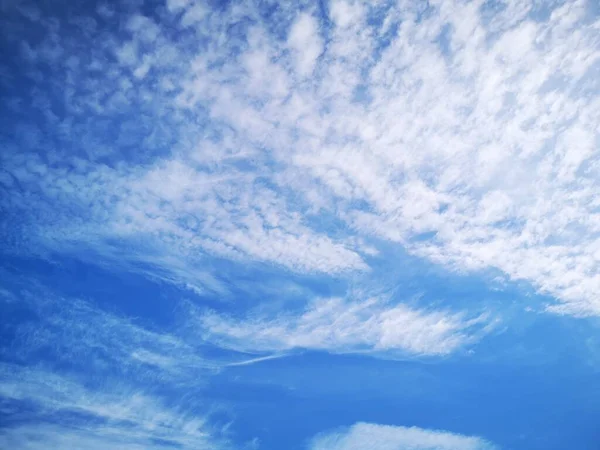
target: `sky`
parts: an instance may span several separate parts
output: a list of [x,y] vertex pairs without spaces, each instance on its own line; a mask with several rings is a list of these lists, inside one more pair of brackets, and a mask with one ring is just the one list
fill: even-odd
[[0,448],[15,450],[68,449],[355,450],[599,450],[600,441],[600,5],[594,0],[343,0],[301,1],[91,0],[0,0]]

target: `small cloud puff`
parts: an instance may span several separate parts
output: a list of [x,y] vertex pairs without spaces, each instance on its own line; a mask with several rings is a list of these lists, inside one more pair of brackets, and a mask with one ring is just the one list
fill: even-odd
[[323,433],[314,438],[309,446],[309,450],[362,450],[366,449],[379,450],[492,450],[497,448],[482,438],[461,435],[448,432],[414,427],[393,426],[365,423],[358,423],[350,427]]

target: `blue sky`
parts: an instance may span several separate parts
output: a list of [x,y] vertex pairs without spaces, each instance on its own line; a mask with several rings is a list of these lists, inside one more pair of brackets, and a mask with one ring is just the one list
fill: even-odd
[[0,449],[161,449],[588,450],[600,449],[600,132],[600,10],[595,1],[481,0],[272,2],[262,1],[219,2],[186,0],[86,2],[8,0],[0,3],[0,437]]

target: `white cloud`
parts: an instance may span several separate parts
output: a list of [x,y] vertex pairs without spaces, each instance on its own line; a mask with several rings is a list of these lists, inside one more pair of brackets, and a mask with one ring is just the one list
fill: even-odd
[[[68,171],[72,158],[61,154],[34,166],[34,155],[3,157],[2,163],[22,192],[3,204],[18,212],[30,207],[28,239],[41,235],[58,250],[66,238],[103,249],[115,237],[146,244],[145,254],[166,272],[193,273],[201,258],[211,256],[276,263],[294,271],[336,274],[368,268],[361,248],[352,243],[372,237],[401,244],[412,253],[459,271],[499,270],[563,301],[551,310],[574,314],[597,314],[600,310],[598,181],[599,170],[597,118],[600,114],[596,70],[600,60],[600,23],[584,0],[548,4],[545,12],[538,2],[505,2],[493,11],[484,3],[446,0],[429,4],[407,1],[394,6],[335,0],[328,9],[330,25],[323,27],[324,17],[283,7],[276,19],[278,32],[266,26],[253,3],[240,4],[213,15],[204,13],[205,4],[169,0],[168,8],[181,17],[181,27],[194,25],[194,30],[173,41],[152,26],[154,22],[135,14],[128,23],[133,39],[119,46],[110,35],[90,60],[49,26],[51,38],[31,51],[31,77],[45,77],[33,61],[45,58],[59,65],[65,50],[79,59],[66,69],[68,83],[56,87],[73,117],[48,122],[56,129],[66,129],[68,137],[87,136],[80,144],[96,157],[121,155],[128,146],[162,149],[164,155],[140,166],[128,163]],[[90,131],[90,115],[105,120],[126,105],[136,112],[134,121],[120,125],[118,139],[107,139],[103,130]],[[37,148],[44,143],[44,133],[28,124],[15,148]],[[119,54],[121,64],[105,62],[103,51]],[[35,104],[53,104],[41,91]],[[93,80],[97,73],[106,74],[101,86]],[[139,51],[151,41],[152,51]]]
[[[26,283],[20,282],[0,295],[0,304],[17,303],[37,320],[31,322],[25,321],[14,329],[20,338],[8,349],[0,349],[0,354],[6,353],[24,363],[43,353],[59,362],[92,370],[99,376],[111,376],[117,373],[133,375],[141,381],[171,381],[181,383],[190,383],[190,387],[202,382],[205,377],[219,370],[220,362],[202,357],[203,349],[188,338],[175,330],[159,331],[141,325],[130,319],[105,311],[88,301],[59,296],[33,280],[27,279]],[[14,277],[2,269],[3,279],[15,282]]]
[[[0,275],[7,289],[0,289],[0,309],[9,312],[16,308],[29,319],[1,325],[0,331],[11,338],[0,346],[0,395],[4,415],[18,417],[20,421],[0,427],[0,448],[22,449],[73,448],[165,449],[169,448],[210,449],[231,448],[221,406],[213,400],[204,400],[201,393],[208,378],[229,365],[256,363],[245,356],[241,360],[229,352],[219,355],[212,346],[211,358],[203,356],[206,346],[198,342],[197,334],[180,324],[176,329],[160,330],[157,323],[147,323],[145,327],[135,321],[104,310],[95,303],[57,296],[46,287],[28,277],[1,270]],[[212,415],[219,410],[219,419]]]
[[198,248],[209,252],[235,258],[243,254],[257,260],[272,261],[303,271],[337,272],[346,269],[366,268],[359,255],[342,244],[333,241],[328,237],[315,233],[303,224],[301,218],[293,212],[286,210],[286,204],[273,190],[256,183],[255,176],[230,169],[221,173],[210,172],[176,161],[170,161],[132,181],[128,187],[132,193],[117,204],[117,213],[120,221],[115,226],[115,231],[123,235],[145,232],[154,233],[167,233],[175,242],[192,250]]
[[127,42],[121,47],[117,50],[117,57],[121,63],[128,66],[132,66],[136,64],[138,60],[138,56],[137,45],[135,41],[130,41],[132,42]]
[[364,5],[360,2],[348,2],[344,0],[337,0],[330,3],[330,15],[336,25],[341,28],[346,28],[353,25],[356,25],[362,22],[364,18],[364,11],[363,9]]
[[141,15],[137,14],[130,17],[125,27],[131,32],[136,35],[138,35],[143,42],[150,43],[154,42],[160,34],[160,28],[155,22],[148,18]]
[[356,450],[361,449],[384,450],[493,450],[495,446],[481,438],[468,436],[442,431],[425,429],[414,427],[393,426],[365,423],[358,423],[350,427],[324,433],[314,438],[309,446],[311,450]]
[[460,314],[412,309],[405,305],[388,305],[376,298],[363,302],[347,301],[337,298],[315,300],[307,309],[299,314],[287,313],[274,318],[253,317],[243,320],[238,320],[211,313],[200,316],[199,329],[205,340],[241,351],[283,351],[293,349],[314,349],[341,353],[348,352],[367,352],[387,355],[402,354],[425,355],[445,355],[475,341],[489,329],[490,324],[484,316],[467,318]]
[[[165,406],[158,400],[132,388],[106,387],[93,389],[87,388],[75,378],[63,376],[41,369],[26,369],[18,365],[0,364],[0,396],[13,402],[24,402],[35,405],[37,418],[36,424],[23,423],[17,426],[3,427],[0,431],[0,447],[26,449],[63,448],[84,448],[89,449],[120,448],[131,450],[144,448],[159,449],[176,447],[200,449],[229,448],[225,440],[212,436],[219,430],[213,430],[208,424],[208,418],[192,413],[186,414]],[[72,422],[78,416],[80,420],[70,424],[60,415],[69,414]]]
[[[313,91],[292,84],[294,103],[270,104],[268,95],[260,98],[270,107],[251,107],[263,125],[242,123],[238,117],[220,113],[242,136],[261,141],[265,124],[278,122],[276,141],[271,147],[277,158],[287,164],[289,176],[283,178],[312,202],[319,198],[319,208],[333,212],[357,231],[404,244],[410,251],[458,270],[500,269],[513,279],[522,279],[568,303],[560,308],[573,313],[594,313],[598,306],[595,254],[598,250],[596,198],[598,161],[595,144],[599,137],[593,119],[600,111],[592,74],[599,60],[598,21],[587,15],[584,2],[566,2],[546,18],[533,4],[518,10],[519,21],[505,12],[486,24],[484,7],[477,3],[462,4],[445,0],[422,18],[410,7],[386,10],[385,24],[400,23],[398,33],[374,60],[374,51],[384,31],[364,22],[368,7],[339,3],[332,4],[331,15],[336,25],[323,55],[323,76],[315,79]],[[251,85],[241,79],[239,84],[227,87],[237,98],[252,97]],[[438,41],[447,27],[448,46],[444,49]],[[365,90],[366,99],[357,102],[354,96],[358,88]],[[293,113],[302,104],[302,115]],[[349,30],[352,23],[366,23]],[[419,238],[429,232],[434,238]]]
[[187,27],[192,26],[202,21],[207,13],[207,8],[203,3],[199,2],[194,4],[187,9],[182,18],[181,21],[182,26]]
[[288,38],[288,44],[295,54],[296,70],[302,76],[307,76],[313,72],[317,59],[322,51],[322,42],[319,33],[317,20],[312,16],[306,13],[302,13],[297,17],[290,30]]
[[[242,172],[229,165],[224,170],[210,171],[190,159],[158,161],[149,171],[123,171],[84,163],[80,172],[67,175],[64,170],[49,167],[34,156],[28,163],[28,168],[13,171],[21,185],[41,191],[42,197],[36,204],[36,214],[46,225],[31,232],[37,239],[35,244],[58,251],[84,255],[89,252],[98,262],[131,270],[146,271],[150,275],[185,285],[196,286],[200,290],[224,293],[227,289],[202,265],[210,255],[238,260],[253,260],[276,263],[297,271],[334,273],[367,268],[351,240],[333,239],[308,227],[298,212],[289,210],[285,201],[272,189],[259,183],[255,174]],[[57,207],[66,197],[69,201],[63,216]],[[43,177],[36,173],[36,167],[43,169]],[[120,247],[125,241],[130,243],[127,248]],[[17,193],[11,200],[19,203]],[[120,244],[115,246],[115,237]]]
[[188,6],[191,1],[192,0],[167,0],[167,6],[170,11],[178,11]]

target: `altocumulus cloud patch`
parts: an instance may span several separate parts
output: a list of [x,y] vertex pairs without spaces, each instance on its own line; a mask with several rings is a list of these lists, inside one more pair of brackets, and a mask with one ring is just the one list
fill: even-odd
[[[6,7],[8,17],[33,23],[47,39],[19,33],[17,25],[7,25],[7,42],[20,42],[15,61],[32,89],[7,97],[18,118],[36,110],[36,121],[13,121],[15,135],[3,157],[5,187],[18,186],[5,201],[11,210],[26,209],[25,228],[46,246],[64,245],[74,239],[107,253],[112,239],[147,239],[130,254],[176,272],[179,278],[190,278],[184,268],[197,264],[201,254],[274,262],[294,270],[330,273],[366,269],[368,249],[351,237],[375,238],[400,243],[412,252],[456,270],[497,269],[563,301],[554,311],[587,314],[596,311],[596,145],[598,32],[593,6],[582,1],[549,6],[443,2],[427,7],[412,3],[392,5],[332,2],[325,13],[312,8],[280,7],[268,17],[260,6],[245,2],[217,11],[206,5],[159,6],[160,13],[146,16],[131,6],[113,12],[124,26],[115,30],[103,8],[66,19],[69,26],[34,6]],[[336,229],[318,226],[325,217]],[[368,93],[357,101],[357,90]],[[15,82],[7,75],[5,86]]]

